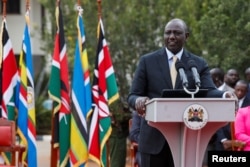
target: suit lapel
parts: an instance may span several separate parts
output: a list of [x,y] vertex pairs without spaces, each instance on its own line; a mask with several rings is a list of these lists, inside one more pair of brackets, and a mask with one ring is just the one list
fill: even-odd
[[[168,61],[168,57],[165,48],[162,48],[159,52],[157,60],[159,60],[159,62],[158,63],[161,69],[161,72],[165,82],[166,82],[166,88],[168,88],[173,89],[171,80],[170,69]],[[188,63],[185,63],[189,60],[190,56],[186,50],[184,49],[181,59],[181,60],[187,70],[186,64]],[[175,89],[183,89],[182,82],[180,78],[180,76],[178,72],[176,80]]]
[[170,74],[170,70],[168,60],[168,58],[165,48],[162,48],[159,52],[158,56],[157,54],[158,58],[155,60],[159,60],[159,62],[158,63],[161,70],[161,72],[165,82],[166,88],[172,88],[172,86]]

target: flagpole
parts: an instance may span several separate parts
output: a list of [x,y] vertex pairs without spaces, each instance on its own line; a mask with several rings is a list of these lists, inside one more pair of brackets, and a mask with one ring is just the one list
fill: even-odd
[[102,11],[101,6],[101,0],[97,0],[98,6],[98,20],[100,20],[102,16],[102,12],[101,9]]
[[3,4],[3,15],[2,13],[4,19],[6,16],[6,6],[7,0],[2,0]]
[[[2,15],[2,19],[3,21],[6,17],[6,4],[7,0],[2,0],[3,4],[2,8],[3,12]],[[0,50],[0,69],[2,66],[2,59],[3,61],[2,54],[2,50],[1,48]],[[4,116],[2,114],[2,110],[0,110],[0,117]],[[1,47],[2,49],[2,44],[1,43]],[[1,91],[2,93],[2,90]]]
[[29,0],[26,0],[26,11],[28,11],[30,6],[29,5]]

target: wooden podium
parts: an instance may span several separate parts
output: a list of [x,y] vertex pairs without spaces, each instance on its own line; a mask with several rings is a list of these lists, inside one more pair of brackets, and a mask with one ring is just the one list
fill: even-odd
[[165,137],[169,144],[171,149],[174,161],[175,167],[202,167],[202,162],[207,145],[211,137],[216,131],[218,129],[223,126],[228,122],[234,121],[235,117],[235,99],[207,98],[154,98],[146,103],[146,114],[145,118],[148,122],[150,126],[157,128]]

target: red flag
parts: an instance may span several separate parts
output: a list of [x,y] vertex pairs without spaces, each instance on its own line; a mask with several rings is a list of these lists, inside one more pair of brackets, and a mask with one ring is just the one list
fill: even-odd
[[15,116],[15,112],[16,102],[15,97],[16,93],[15,91],[17,84],[18,74],[18,70],[15,56],[13,50],[11,42],[7,31],[6,25],[6,21],[7,20],[3,19],[1,30],[1,43],[0,52],[1,64],[2,80],[2,84],[1,91],[2,89],[1,113],[2,117],[12,120],[14,120]]

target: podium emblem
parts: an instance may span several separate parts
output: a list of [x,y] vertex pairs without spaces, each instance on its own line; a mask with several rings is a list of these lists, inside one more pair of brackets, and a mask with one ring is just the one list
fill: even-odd
[[191,129],[196,130],[203,128],[206,124],[208,120],[208,113],[206,109],[202,106],[198,104],[193,104],[189,106],[188,106],[184,112],[183,117],[184,122],[187,127]]

